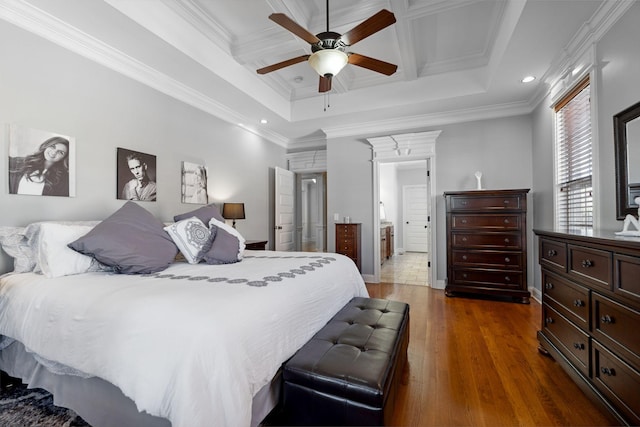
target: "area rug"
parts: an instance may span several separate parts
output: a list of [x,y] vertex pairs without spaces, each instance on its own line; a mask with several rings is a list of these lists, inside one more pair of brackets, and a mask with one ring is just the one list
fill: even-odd
[[11,385],[0,390],[0,426],[15,427],[71,427],[76,426],[91,427],[81,417],[71,410],[53,405],[53,396],[45,390],[39,389],[29,389],[24,385]]

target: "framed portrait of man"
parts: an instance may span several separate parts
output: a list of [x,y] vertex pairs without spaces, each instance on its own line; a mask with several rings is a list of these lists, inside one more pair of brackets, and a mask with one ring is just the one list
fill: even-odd
[[207,172],[205,166],[189,162],[183,161],[182,166],[182,203],[199,204],[208,204],[207,183]]
[[121,148],[117,148],[117,198],[122,200],[153,201],[157,201],[156,164],[156,156],[132,150]]
[[8,166],[9,194],[70,197],[75,197],[76,181],[75,146],[75,138],[57,133],[29,128],[12,123],[9,127],[9,153]]

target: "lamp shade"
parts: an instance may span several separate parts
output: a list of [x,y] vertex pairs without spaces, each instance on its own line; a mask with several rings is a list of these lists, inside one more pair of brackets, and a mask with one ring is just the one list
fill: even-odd
[[223,209],[222,216],[226,219],[245,219],[244,203],[223,203]]
[[348,61],[348,55],[343,51],[336,49],[323,49],[315,52],[307,59],[310,65],[319,75],[324,77],[337,75],[344,67]]

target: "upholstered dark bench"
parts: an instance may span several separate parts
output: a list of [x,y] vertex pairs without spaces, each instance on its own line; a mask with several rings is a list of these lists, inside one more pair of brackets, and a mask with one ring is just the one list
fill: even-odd
[[407,350],[409,339],[409,304],[382,299],[358,298],[353,299],[339,312],[307,343],[284,365],[283,376],[284,383],[283,410],[288,423],[292,425],[388,425],[393,409],[396,393],[407,359]]

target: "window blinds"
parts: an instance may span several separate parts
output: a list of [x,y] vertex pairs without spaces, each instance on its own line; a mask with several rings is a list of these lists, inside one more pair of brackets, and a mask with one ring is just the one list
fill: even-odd
[[582,81],[565,97],[556,106],[556,142],[557,156],[556,181],[557,185],[556,224],[560,228],[593,227],[592,172],[592,148],[590,102],[590,87],[588,77]]

